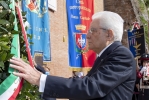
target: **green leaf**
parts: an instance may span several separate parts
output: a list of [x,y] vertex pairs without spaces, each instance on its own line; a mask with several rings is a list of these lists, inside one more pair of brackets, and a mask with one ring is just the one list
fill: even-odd
[[1,43],[0,41],[0,46],[7,45],[9,43],[7,42],[2,41]]
[[4,61],[6,59],[7,53],[5,52],[1,52],[0,55],[0,61]]
[[7,54],[7,58],[6,56],[5,61],[7,61],[11,59],[14,55],[15,54]]
[[4,62],[2,61],[0,61],[0,66],[3,70],[4,68]]
[[3,10],[0,14],[0,16],[1,14],[0,19],[4,17],[8,14],[8,11],[7,10]]
[[33,42],[29,42],[31,46],[32,45],[35,44]]
[[10,50],[10,46],[4,45],[0,47],[3,49],[1,50]]
[[13,23],[15,19],[15,17],[13,13],[11,13],[9,17],[9,22]]
[[10,34],[19,34],[21,32],[19,31],[14,30],[10,32],[12,33]]
[[10,45],[9,47],[8,42],[0,42],[0,44],[1,50],[8,51],[10,50]]
[[7,29],[1,26],[0,25],[0,29],[6,32],[8,32]]
[[8,10],[9,8],[8,3],[7,5],[5,1],[0,1],[0,5],[1,5],[6,9]]
[[9,32],[13,30],[14,30],[14,25],[11,24],[8,28],[7,26],[7,31],[9,31]]
[[11,38],[7,37],[0,36],[0,41],[7,41],[7,43],[10,39]]
[[27,34],[27,37],[31,39],[33,38],[33,35],[31,34]]
[[22,16],[25,16],[27,13],[27,11],[23,11],[25,12],[22,12]]
[[3,25],[10,24],[10,22],[6,20],[2,19],[0,19],[0,24]]

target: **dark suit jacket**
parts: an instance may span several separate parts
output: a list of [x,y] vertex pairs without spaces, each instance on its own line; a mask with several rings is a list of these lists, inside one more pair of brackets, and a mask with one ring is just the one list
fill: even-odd
[[[38,65],[34,67],[36,68],[36,69],[44,74],[46,73],[44,72],[46,72],[42,66]],[[47,98],[42,96],[44,95],[40,95],[40,99],[45,100],[56,100],[56,98]]]
[[119,42],[115,42],[107,48],[100,57],[97,58],[93,66],[93,67],[87,75],[83,78],[65,78],[53,76],[47,76],[46,82],[45,84],[44,95],[45,97],[62,98],[67,98],[75,100],[131,100],[134,88],[135,81],[136,77],[136,64],[133,56],[129,49],[125,47]]
[[46,73],[44,72],[46,72],[42,66],[38,65],[34,67],[36,68],[36,69],[44,74]]

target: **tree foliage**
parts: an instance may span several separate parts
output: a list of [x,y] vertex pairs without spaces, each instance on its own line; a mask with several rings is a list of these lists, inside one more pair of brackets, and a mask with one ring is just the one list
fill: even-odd
[[149,0],[144,0],[146,7],[149,8]]

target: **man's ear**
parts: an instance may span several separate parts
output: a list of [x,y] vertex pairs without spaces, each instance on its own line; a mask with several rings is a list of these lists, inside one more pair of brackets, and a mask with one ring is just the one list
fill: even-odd
[[109,33],[107,33],[107,37],[110,37]]
[[107,29],[107,34],[108,40],[113,40],[114,38],[114,33],[110,28],[108,31]]

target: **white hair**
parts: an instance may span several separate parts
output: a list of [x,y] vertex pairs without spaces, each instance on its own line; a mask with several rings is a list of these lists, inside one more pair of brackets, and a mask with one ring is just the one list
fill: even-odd
[[108,11],[104,11],[96,13],[92,16],[92,20],[97,19],[99,19],[99,26],[102,28],[107,29],[111,29],[114,33],[114,41],[121,41],[122,40],[123,32],[123,25],[124,21],[121,16],[116,13]]

